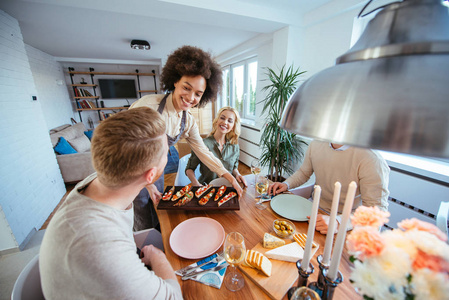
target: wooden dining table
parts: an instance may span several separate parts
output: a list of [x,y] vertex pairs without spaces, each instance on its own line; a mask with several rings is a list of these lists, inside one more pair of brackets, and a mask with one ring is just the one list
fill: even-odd
[[[272,233],[273,220],[283,217],[276,214],[270,206],[269,202],[263,203],[268,207],[262,211],[256,207],[255,188],[253,175],[246,175],[246,180],[249,186],[243,189],[243,194],[239,202],[240,210],[157,210],[160,223],[165,253],[175,271],[198,261],[190,259],[183,258],[174,253],[170,245],[169,239],[174,228],[184,221],[197,217],[207,217],[218,221],[223,227],[226,234],[234,231],[239,232],[244,236],[247,249],[251,249],[263,240],[264,232]],[[183,295],[184,299],[271,299],[264,291],[244,274],[245,284],[242,289],[236,292],[229,291],[224,284],[219,289],[191,280],[182,281],[181,277],[177,276]],[[343,274],[344,281],[336,287],[333,299],[361,299],[349,281],[350,269],[349,255],[345,247],[338,270]],[[315,231],[314,241],[321,246],[311,260],[315,270],[309,277],[309,283],[317,281],[319,270],[317,255],[323,254],[326,236]],[[293,221],[296,227],[296,231],[300,233],[307,233],[308,225],[306,221],[301,222]],[[297,285],[297,281],[292,282],[292,287]],[[291,262],[292,268],[296,269],[296,265]],[[282,299],[288,299],[286,293]]]

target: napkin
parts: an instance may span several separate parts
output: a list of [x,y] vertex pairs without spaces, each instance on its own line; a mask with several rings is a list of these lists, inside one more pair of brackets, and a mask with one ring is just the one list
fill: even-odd
[[[226,267],[218,271],[214,271],[204,272],[195,276],[190,279],[204,284],[210,286],[220,289],[223,282],[224,277],[227,267]],[[213,268],[226,262],[223,258],[216,263],[212,262],[199,268],[206,270]],[[191,267],[195,267],[203,263],[211,260],[218,255],[214,254],[210,256],[201,260],[190,265]],[[182,276],[176,270],[175,274]]]

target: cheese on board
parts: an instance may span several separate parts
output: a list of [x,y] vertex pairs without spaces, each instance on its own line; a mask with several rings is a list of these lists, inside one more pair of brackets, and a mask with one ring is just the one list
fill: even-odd
[[298,243],[294,242],[289,244],[273,249],[269,251],[265,252],[265,256],[266,256],[273,259],[291,262],[296,262],[300,259],[302,259],[304,252],[303,248],[298,244]]
[[263,247],[266,248],[276,248],[285,245],[285,241],[268,233],[266,233],[264,234],[263,243]]

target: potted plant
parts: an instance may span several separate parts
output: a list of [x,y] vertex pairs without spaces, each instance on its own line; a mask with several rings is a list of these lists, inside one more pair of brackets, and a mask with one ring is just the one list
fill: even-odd
[[260,162],[262,166],[268,167],[269,171],[269,179],[276,182],[285,180],[284,175],[293,172],[292,168],[293,164],[304,157],[306,142],[294,134],[282,129],[279,125],[285,106],[289,98],[296,89],[299,78],[305,71],[294,70],[292,65],[285,71],[285,64],[277,74],[272,68],[266,68],[268,79],[270,83],[261,90],[267,91],[266,98],[259,103],[263,103],[262,115],[267,114],[266,123],[263,129],[260,142],[262,154],[261,153]]

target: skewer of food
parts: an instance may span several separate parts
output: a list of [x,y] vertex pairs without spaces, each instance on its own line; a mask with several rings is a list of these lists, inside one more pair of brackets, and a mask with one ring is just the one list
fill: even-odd
[[172,197],[172,201],[175,201],[181,198],[187,193],[191,190],[192,186],[192,184],[189,184],[185,186],[180,190]]
[[213,188],[210,192],[205,195],[198,203],[203,206],[207,204],[210,199],[214,194],[215,193],[215,189]]
[[191,191],[190,191],[185,194],[185,195],[181,200],[174,204],[174,206],[182,206],[186,204],[192,200],[194,196],[194,193]]
[[224,185],[222,185],[218,190],[216,195],[215,196],[214,201],[218,201],[223,195],[225,192],[227,187]]
[[165,201],[169,201],[171,198],[174,192],[175,186],[174,186],[166,192],[162,197],[162,200]]
[[231,192],[229,193],[225,196],[218,202],[218,206],[221,206],[222,205],[236,196],[237,196],[237,193],[233,192]]
[[195,195],[197,198],[201,198],[205,192],[211,188],[212,186],[211,184],[207,184],[209,185],[203,186],[199,188],[195,191]]

